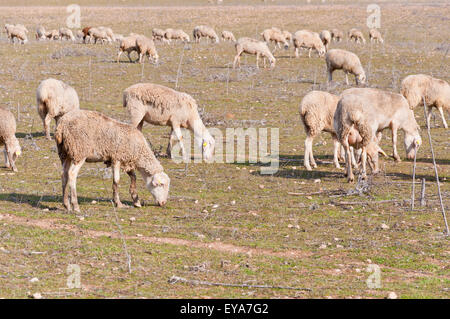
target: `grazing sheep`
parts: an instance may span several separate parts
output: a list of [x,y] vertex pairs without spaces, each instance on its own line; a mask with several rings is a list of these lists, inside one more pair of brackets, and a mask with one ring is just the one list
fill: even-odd
[[384,43],[384,41],[380,32],[378,29],[371,29],[369,32],[369,38],[371,42],[375,41],[377,43]]
[[280,29],[272,27],[271,29],[267,29],[262,32],[261,35],[265,42],[268,44],[271,42],[275,42],[275,49],[278,48],[276,47],[281,48],[280,44],[282,44],[286,50],[287,49],[289,48],[289,43],[286,39],[283,33]]
[[109,37],[107,32],[103,29],[95,28],[90,28],[88,32],[88,34],[93,40],[94,38],[94,44],[96,44],[99,39],[102,44],[106,42],[111,42],[111,38]]
[[135,34],[133,34],[123,38],[120,42],[119,50],[117,60],[117,62],[119,62],[121,54],[126,51],[130,62],[132,62],[131,55],[130,57],[131,52],[135,51],[138,52],[138,48],[137,45],[136,40],[139,35]]
[[[102,162],[112,167],[113,177],[113,194],[114,204],[118,207],[123,207],[119,197],[118,186],[121,168],[130,176],[131,182],[129,190],[135,207],[141,207],[136,189],[136,178],[135,169],[140,172],[147,187],[159,205],[164,206],[167,200],[170,186],[170,179],[164,171],[161,165],[154,155],[142,133],[131,125],[115,120],[95,111],[79,110],[74,110],[61,117],[56,127],[55,136],[59,155],[63,168],[62,178],[63,204],[69,212],[72,207],[75,212],[80,212],[77,198],[76,183],[78,173],[85,162]],[[67,188],[68,183],[71,195],[70,204]]]
[[36,28],[36,32],[35,34],[36,40],[46,39],[46,32],[44,27],[43,26],[39,26]]
[[157,63],[159,58],[156,48],[152,39],[142,35],[140,35],[136,37],[136,43],[137,51],[139,55],[139,63],[143,63],[142,62],[144,55],[148,55],[149,61],[153,58],[154,63]]
[[11,43],[14,43],[14,39],[16,39],[22,44],[28,43],[28,39],[26,33],[28,32],[24,26],[20,25],[15,25],[5,24],[5,30],[8,38],[10,39]]
[[244,53],[256,55],[256,67],[259,68],[258,61],[259,63],[259,57],[263,55],[264,64],[264,68],[266,65],[265,58],[268,58],[270,62],[271,68],[275,67],[276,60],[269,49],[266,42],[259,41],[251,38],[243,37],[244,38],[239,38],[235,45],[236,51],[236,55],[234,59],[233,68],[235,68],[237,62],[240,67],[240,58],[243,52]]
[[[401,128],[404,132],[404,142],[407,158],[412,160],[417,149],[416,146],[422,143],[419,131],[419,127],[415,119],[413,111],[409,107],[407,100],[402,95],[395,93],[377,89],[365,88],[351,88],[343,92],[335,113],[334,124],[337,135],[346,150],[346,162],[347,160],[348,143],[346,141],[350,126],[353,127],[360,133],[362,139],[358,148],[363,148],[362,159],[363,163],[368,153],[363,149],[372,142],[380,143],[381,133],[384,129],[389,127],[392,131],[393,156],[396,161],[401,161],[397,151],[397,131]],[[351,182],[354,178],[349,163],[347,163],[347,176]],[[374,160],[373,154],[369,155]]]
[[222,32],[221,36],[223,40],[224,41],[236,42],[236,40],[232,32],[231,31],[227,31],[225,30],[223,31]]
[[188,42],[191,40],[190,39],[189,35],[182,30],[180,29],[172,29],[170,28],[165,31],[164,36],[166,42],[170,43],[172,39],[173,40],[180,40],[183,42]]
[[419,104],[423,103],[423,98],[425,98],[425,102],[427,106],[427,120],[429,124],[432,113],[432,107],[436,107],[439,111],[445,128],[449,128],[444,116],[444,110],[450,110],[450,87],[449,83],[443,80],[431,77],[431,76],[423,74],[418,74],[416,75],[410,75],[403,79],[401,86],[401,94],[406,98],[411,109],[415,108]]
[[299,49],[302,48],[309,49],[309,57],[311,57],[311,52],[314,48],[318,53],[319,57],[321,57],[325,54],[326,50],[324,45],[320,37],[317,33],[306,30],[300,30],[295,33],[293,37],[293,41],[295,49],[295,56],[299,58]]
[[83,43],[91,42],[90,41],[89,31],[92,27],[88,26],[90,27],[86,27],[82,29],[83,35]]
[[47,139],[51,139],[50,134],[50,127],[51,119],[54,118],[58,122],[59,117],[72,110],[79,109],[79,99],[77,93],[73,88],[61,81],[51,78],[44,80],[38,86],[36,95],[38,112],[43,122],[45,134]]
[[346,84],[349,85],[348,78],[348,73],[355,75],[355,80],[356,84],[364,84],[366,80],[365,72],[357,55],[351,52],[345,50],[337,49],[332,49],[327,52],[325,56],[327,68],[328,78],[328,82],[332,82],[332,73],[336,70],[343,70],[345,74]]
[[52,30],[45,33],[45,37],[50,40],[55,40],[59,39],[59,31],[55,29]]
[[75,38],[71,30],[67,28],[63,27],[62,26],[59,30],[59,36],[60,40],[64,40],[63,39],[75,41]]
[[158,40],[163,41],[165,37],[165,33],[166,31],[162,29],[157,28],[153,28],[152,30],[152,34],[153,40]]
[[292,33],[288,32],[290,31],[285,30],[283,31],[282,32],[285,38],[288,42],[291,42],[292,40]]
[[115,42],[116,40],[114,33],[111,28],[107,27],[100,26],[100,27],[95,28],[101,31],[104,31],[106,34],[107,41],[111,43],[111,42]]
[[331,34],[332,38],[335,42],[341,42],[344,37],[344,33],[338,29],[335,28],[331,30]]
[[11,168],[14,172],[18,172],[15,162],[17,157],[21,155],[21,148],[18,140],[15,135],[16,131],[16,122],[13,114],[8,110],[4,108],[0,107],[0,146],[4,145],[4,149],[5,163],[7,168]]
[[326,50],[328,50],[328,47],[331,41],[331,35],[330,31],[326,30],[322,30],[320,34],[320,37],[324,45]]
[[366,42],[365,37],[364,39],[363,33],[359,30],[355,28],[353,28],[348,31],[348,40],[352,41],[353,39],[355,42],[356,43],[361,43],[365,44]]
[[164,86],[150,83],[140,83],[131,86],[124,90],[123,95],[123,106],[126,107],[130,115],[132,125],[142,131],[144,122],[162,126],[171,126],[172,129],[167,150],[168,155],[171,156],[173,147],[177,141],[180,143],[183,159],[186,153],[182,141],[182,137],[181,128],[186,128],[194,132],[195,140],[202,148],[202,152],[205,160],[210,160],[213,156],[215,141],[204,125],[199,115],[196,101],[189,95]]
[[193,31],[193,38],[196,42],[200,42],[201,37],[206,37],[208,43],[208,39],[212,39],[213,40],[217,43],[219,42],[219,38],[213,28],[203,25],[199,25],[201,26],[196,26]]

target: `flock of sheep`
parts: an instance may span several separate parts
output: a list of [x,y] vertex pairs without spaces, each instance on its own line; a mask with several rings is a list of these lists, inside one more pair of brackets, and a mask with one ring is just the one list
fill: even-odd
[[[77,93],[73,88],[59,80],[49,78],[41,82],[36,94],[38,112],[43,122],[46,137],[50,140],[50,124],[52,119],[56,120],[55,138],[63,170],[62,176],[63,204],[69,210],[79,211],[76,189],[76,181],[79,170],[85,162],[103,162],[113,170],[113,198],[116,206],[121,207],[118,189],[121,168],[129,175],[131,182],[129,190],[135,206],[141,206],[136,189],[136,170],[141,174],[147,187],[159,205],[164,205],[167,201],[170,185],[170,179],[155,156],[141,131],[145,122],[155,125],[170,126],[171,130],[167,152],[170,157],[174,145],[179,142],[183,156],[187,154],[182,142],[181,127],[193,131],[197,145],[202,149],[202,155],[205,160],[212,160],[216,142],[200,118],[196,101],[189,95],[158,84],[140,83],[131,86],[123,91],[123,106],[128,112],[131,124],[123,123],[94,111],[81,110]],[[347,89],[338,96],[322,91],[312,91],[305,95],[300,104],[300,114],[307,136],[305,140],[304,165],[308,171],[317,166],[312,152],[313,138],[323,131],[331,133],[334,143],[334,165],[339,168],[339,160],[345,160],[348,181],[354,181],[353,167],[362,166],[362,177],[366,176],[366,163],[375,174],[379,169],[378,154],[386,155],[379,145],[383,129],[390,128],[392,132],[393,156],[397,162],[401,160],[396,147],[398,130],[404,130],[404,141],[407,157],[413,159],[421,142],[419,128],[412,110],[424,100],[428,108],[427,121],[434,106],[438,109],[447,129],[443,111],[450,109],[450,85],[446,82],[427,75],[408,75],[402,82],[400,94],[377,89],[358,87]],[[330,42],[341,42],[344,35],[339,29],[317,33],[306,30],[300,30],[293,34],[274,27],[261,32],[263,41],[246,37],[236,39],[231,31],[222,31],[222,40],[234,42],[236,53],[233,65],[240,64],[240,56],[244,53],[256,55],[256,66],[261,56],[274,68],[276,60],[268,45],[273,42],[276,49],[283,46],[286,50],[292,42],[298,57],[300,49],[315,50],[320,57],[325,56],[329,82],[335,70],[344,70],[348,84],[347,73],[353,74],[357,85],[366,83],[366,75],[358,56],[351,52],[339,49],[329,49]],[[73,41],[77,38],[83,42],[120,42],[117,61],[125,51],[131,61],[130,53],[137,51],[141,63],[145,54],[156,63],[159,57],[154,42],[158,40],[167,43],[178,40],[190,42],[189,35],[180,29],[152,29],[152,38],[133,33],[125,37],[105,27],[88,27],[73,34],[70,29],[64,28],[47,32],[42,26],[36,29],[36,39],[65,39]],[[0,108],[0,143],[5,145],[6,166],[17,172],[15,161],[22,151],[16,136],[16,124],[13,114],[6,109]],[[198,43],[202,37],[218,43],[220,39],[213,28],[206,26],[196,26],[192,32],[194,41]],[[22,44],[26,43],[28,30],[22,25],[7,25],[4,29],[13,43],[17,38]],[[362,32],[352,28],[348,33],[348,39],[362,44],[366,42]],[[370,40],[383,43],[383,38],[378,30],[370,30]]]

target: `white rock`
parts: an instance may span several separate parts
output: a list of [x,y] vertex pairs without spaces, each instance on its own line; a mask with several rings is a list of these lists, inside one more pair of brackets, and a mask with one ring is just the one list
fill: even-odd
[[396,293],[394,292],[389,292],[388,296],[385,298],[390,299],[397,299],[398,297]]
[[34,283],[34,282],[38,282],[40,280],[36,277],[35,277],[31,279],[30,278],[29,282]]

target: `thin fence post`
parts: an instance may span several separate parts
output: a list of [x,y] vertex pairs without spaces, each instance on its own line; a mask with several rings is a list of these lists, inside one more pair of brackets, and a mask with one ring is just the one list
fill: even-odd
[[425,201],[425,191],[426,187],[425,178],[422,178],[421,194],[420,203],[420,204],[422,207],[425,206],[426,202]]

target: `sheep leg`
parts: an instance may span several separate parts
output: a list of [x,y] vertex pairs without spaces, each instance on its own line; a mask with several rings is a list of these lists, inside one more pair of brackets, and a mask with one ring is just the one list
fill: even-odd
[[343,146],[342,145],[341,143],[340,145],[338,157],[339,161],[343,161],[341,162],[345,161],[345,150]]
[[259,58],[259,53],[257,53],[256,56],[256,68],[259,69],[259,64],[258,66]]
[[332,71],[329,67],[327,70],[328,76],[328,83],[331,83],[332,81],[332,77],[333,69]]
[[51,140],[50,131],[51,117],[49,113],[47,113],[43,121],[45,134],[47,139],[50,140]]
[[357,155],[358,159],[356,159],[355,152],[353,147],[350,147],[350,149],[352,164],[354,169],[358,169],[359,167],[359,162],[361,158],[361,152],[360,148],[357,152]]
[[114,204],[117,206],[115,207],[122,208],[126,206],[122,204],[119,197],[118,185],[120,180],[120,162],[116,162],[114,163],[113,164],[113,170],[112,168],[113,174],[113,196]]
[[238,52],[236,56],[235,57],[233,64],[233,69],[235,69],[236,65],[237,62],[239,65],[240,68],[240,56],[242,52]]
[[123,51],[120,51],[118,52],[117,63],[119,63],[120,57],[122,55]]
[[345,71],[344,74],[345,72],[345,77],[346,85],[349,85],[348,74],[349,73]]
[[6,147],[5,145],[4,151],[4,155],[6,168],[11,168],[10,162],[9,159],[6,148]]
[[299,56],[299,50],[297,46],[295,49],[295,57],[298,58]]
[[136,207],[141,207],[141,206],[136,189],[136,175],[134,171],[130,171],[126,173],[129,175],[131,181],[129,191],[133,201],[133,205]]
[[442,107],[438,107],[438,109],[442,119],[444,127],[447,129],[448,127],[447,122],[446,122],[443,110],[443,107],[441,106]]
[[343,147],[344,145],[345,150],[345,154],[346,170],[346,175],[348,179],[348,182],[353,182],[354,180],[354,176],[352,170],[351,160],[350,151],[350,147],[348,143],[348,137],[347,137],[343,140],[345,141]]
[[333,141],[334,151],[333,160],[335,167],[339,169],[341,168],[339,162],[339,156],[340,144],[336,137],[337,136],[333,136]]
[[185,150],[183,142],[182,143],[183,138],[182,133],[180,127],[174,127],[173,130],[177,139],[180,144],[181,149],[182,153],[183,160],[186,162],[187,162],[187,157],[186,159],[187,154]]
[[80,212],[80,210],[77,197],[76,184],[77,176],[81,168],[85,161],[85,159],[82,160],[76,164],[72,162],[70,165],[68,172],[68,181],[70,189],[71,195],[71,204],[75,212]]
[[392,133],[393,152],[393,156],[396,162],[400,162],[401,160],[397,150],[397,131],[398,129],[396,125],[391,125]]
[[364,147],[361,154],[362,170],[362,178],[365,179],[367,178],[366,170],[367,156],[367,152],[365,147]]
[[14,160],[13,155],[6,144],[5,145],[5,153],[7,161],[4,161],[8,163],[7,168],[11,168],[14,172],[17,172],[18,171],[15,165],[15,164]]
[[168,144],[166,153],[169,158],[171,158],[172,154],[172,148],[174,144],[174,142],[173,142],[176,138],[173,128],[172,127],[169,139],[169,143]]
[[63,171],[61,177],[62,181],[62,185],[63,203],[64,207],[69,211],[70,211],[70,205],[69,201],[67,188],[68,176],[69,169],[71,160],[70,159],[66,159],[63,163]]
[[313,137],[311,136],[307,136],[304,143],[305,144],[304,159],[304,164],[305,168],[309,171],[313,170],[312,169],[310,165],[310,151],[312,154],[312,145]]

